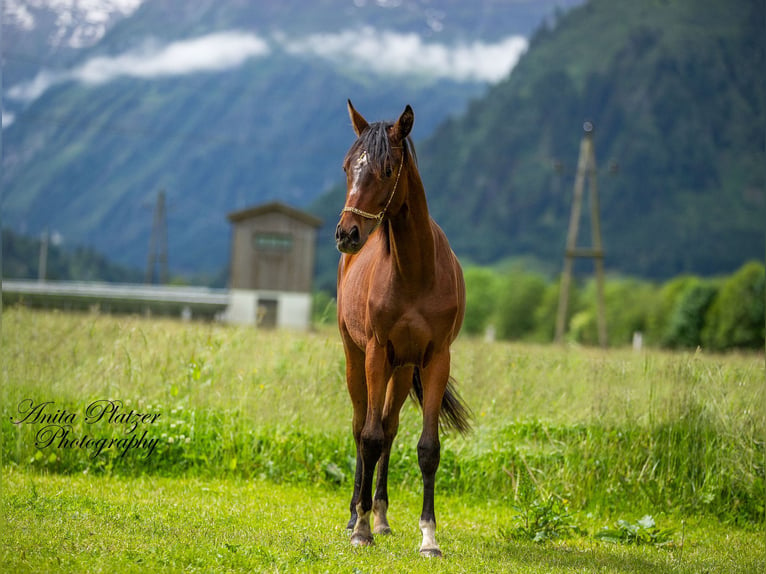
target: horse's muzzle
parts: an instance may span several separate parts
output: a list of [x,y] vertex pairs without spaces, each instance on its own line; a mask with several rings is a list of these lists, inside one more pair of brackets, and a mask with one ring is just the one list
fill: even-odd
[[337,249],[342,253],[353,254],[357,253],[362,247],[360,232],[359,228],[355,224],[348,230],[344,229],[339,223],[336,228],[335,237]]

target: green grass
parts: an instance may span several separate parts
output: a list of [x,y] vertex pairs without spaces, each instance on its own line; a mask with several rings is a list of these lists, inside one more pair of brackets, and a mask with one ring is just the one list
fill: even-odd
[[[364,551],[350,549],[344,529],[354,464],[342,347],[334,329],[307,334],[265,331],[165,320],[9,309],[4,313],[0,353],[2,450],[6,527],[2,536],[5,570],[106,570],[178,570],[335,571],[408,570],[553,572],[558,571],[759,571],[764,559],[764,356],[681,354],[489,343],[463,338],[454,345],[453,372],[475,416],[475,431],[466,438],[445,436],[437,484],[438,536],[448,559],[435,565],[417,557],[420,480],[415,450],[421,417],[415,405],[406,405],[391,465],[393,536]],[[78,437],[125,439],[125,426],[104,421],[85,423],[85,408],[95,400],[118,399],[126,409],[161,415],[137,428],[158,441],[154,452],[105,450],[95,457],[89,448],[34,447],[44,424],[13,424],[23,400],[47,401],[76,415],[69,432]],[[636,524],[650,514],[661,531],[672,530],[666,546],[611,544],[595,537],[602,528]],[[547,543],[539,545],[515,536],[521,522],[543,509]],[[569,537],[559,539],[556,530],[566,519]]]
[[417,528],[419,501],[416,493],[397,490],[392,493],[391,519],[394,535],[377,538],[373,548],[352,549],[345,528],[345,504],[340,504],[338,494],[313,485],[291,486],[256,480],[143,477],[135,478],[42,475],[6,470],[3,476],[5,493],[2,506],[8,523],[0,536],[3,571],[21,572],[265,571],[270,572],[622,572],[757,572],[763,564],[764,536],[707,522],[687,523],[682,547],[680,537],[673,546],[661,550],[650,546],[620,546],[583,538],[543,545],[509,540],[500,535],[500,528],[511,519],[512,510],[490,504],[467,504],[459,498],[442,495],[436,497],[440,511],[438,536],[445,551],[445,560],[430,560],[418,556],[419,535]]

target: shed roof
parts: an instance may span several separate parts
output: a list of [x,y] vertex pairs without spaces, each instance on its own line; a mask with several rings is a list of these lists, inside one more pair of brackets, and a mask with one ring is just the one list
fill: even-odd
[[262,205],[254,206],[228,214],[227,217],[231,223],[235,223],[271,213],[277,212],[302,222],[310,226],[317,228],[321,226],[322,221],[318,218],[280,202],[271,202]]

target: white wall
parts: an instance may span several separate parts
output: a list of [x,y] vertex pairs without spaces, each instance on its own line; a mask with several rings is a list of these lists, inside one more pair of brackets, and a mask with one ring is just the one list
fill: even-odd
[[309,329],[311,322],[311,307],[312,299],[309,293],[300,293],[264,291],[236,290],[232,289],[229,293],[229,304],[224,315],[224,320],[229,323],[256,326],[259,299],[277,300],[277,328],[283,328],[301,330]]

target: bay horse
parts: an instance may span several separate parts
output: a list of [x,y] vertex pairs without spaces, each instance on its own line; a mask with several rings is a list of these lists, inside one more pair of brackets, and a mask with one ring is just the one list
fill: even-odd
[[[469,410],[455,390],[450,377],[450,346],[462,326],[465,304],[465,286],[461,267],[443,232],[429,215],[425,192],[417,167],[417,157],[409,136],[415,117],[409,104],[395,123],[368,123],[348,100],[348,111],[357,138],[346,154],[343,165],[347,181],[346,199],[334,237],[340,254],[337,285],[338,323],[345,350],[347,387],[353,407],[353,434],[356,445],[356,471],[350,510],[351,543],[357,547],[373,544],[373,534],[389,534],[387,476],[392,444],[398,430],[400,411],[410,393],[422,406],[423,425],[416,451],[423,482],[423,504],[419,524],[422,534],[421,555],[442,556],[435,538],[434,485],[440,458],[439,424],[466,433],[469,429]],[[378,470],[374,499],[371,491],[376,463]],[[371,531],[370,513],[375,520]]]

